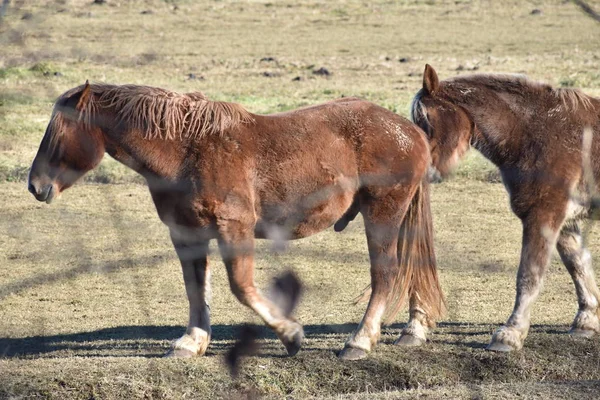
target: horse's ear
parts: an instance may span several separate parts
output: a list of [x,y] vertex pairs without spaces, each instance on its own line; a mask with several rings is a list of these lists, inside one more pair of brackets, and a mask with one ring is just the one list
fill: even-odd
[[439,79],[435,70],[428,64],[426,63],[423,78],[423,89],[428,93],[432,95],[436,93],[439,87]]
[[82,91],[76,106],[76,109],[79,111],[83,110],[88,102],[90,101],[91,94],[91,90],[90,85],[88,80],[87,79],[84,87]]

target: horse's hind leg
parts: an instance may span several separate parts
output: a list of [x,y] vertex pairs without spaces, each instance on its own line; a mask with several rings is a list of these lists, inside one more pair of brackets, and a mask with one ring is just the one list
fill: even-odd
[[191,357],[204,354],[210,341],[211,333],[208,299],[210,291],[208,256],[208,241],[202,241],[190,242],[178,237],[172,231],[171,236],[182,266],[184,281],[189,304],[189,323],[185,334],[173,343],[173,349],[166,355],[172,357]]
[[398,345],[409,346],[419,346],[425,343],[428,330],[428,328],[433,328],[435,324],[427,318],[427,315],[421,306],[421,305],[417,295],[413,293],[410,298],[409,315],[409,320],[406,326],[403,330],[400,337],[394,343]]
[[600,293],[596,284],[591,262],[591,256],[588,250],[583,246],[583,242],[579,225],[575,222],[570,222],[562,228],[557,244],[557,248],[562,260],[570,274],[575,285],[579,305],[579,309],[571,328],[571,333],[575,335],[589,337],[600,331],[600,323],[598,313],[599,309]]
[[[363,213],[371,267],[371,296],[364,316],[358,327],[351,335],[339,356],[341,359],[350,360],[364,358],[377,342],[380,335],[382,319],[399,270],[397,254],[399,232],[402,219],[409,203],[410,197],[404,191],[394,196],[390,195],[384,200],[368,204]],[[404,198],[404,203],[400,200]]]
[[299,323],[286,317],[281,308],[261,295],[255,286],[254,277],[254,245],[253,230],[247,229],[251,234],[235,238],[228,234],[222,236],[219,240],[219,245],[222,256],[227,269],[230,286],[233,293],[241,303],[249,307],[259,315],[267,325],[273,329],[286,348],[289,355],[294,355],[299,351],[304,334],[302,327]]

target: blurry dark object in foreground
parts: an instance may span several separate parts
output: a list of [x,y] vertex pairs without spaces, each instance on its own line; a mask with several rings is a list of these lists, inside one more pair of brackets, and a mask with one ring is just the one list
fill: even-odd
[[240,362],[242,357],[252,355],[256,353],[261,346],[255,341],[258,337],[259,331],[256,326],[244,325],[240,331],[238,340],[234,346],[225,356],[225,361],[230,371],[231,376],[235,379],[238,375]]
[[[285,317],[289,318],[298,304],[302,291],[302,285],[296,274],[291,271],[286,271],[282,275],[275,277],[269,291],[269,297],[272,302],[278,306]],[[260,344],[256,342],[259,335],[259,328],[255,326],[244,325],[240,331],[238,340],[233,347],[225,356],[225,362],[228,367],[233,378],[237,378],[242,357],[254,355],[260,348]]]
[[274,279],[270,290],[269,297],[275,304],[279,306],[286,319],[291,315],[299,302],[302,291],[302,285],[296,274],[292,271],[287,271]]

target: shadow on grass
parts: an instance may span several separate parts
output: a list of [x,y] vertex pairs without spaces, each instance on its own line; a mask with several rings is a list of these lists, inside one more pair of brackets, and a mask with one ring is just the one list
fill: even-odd
[[[155,357],[162,356],[161,351],[167,351],[171,341],[181,336],[186,331],[184,326],[164,326],[148,325],[146,326],[123,326],[69,334],[43,335],[20,338],[0,338],[0,356],[4,358],[36,356],[43,357],[52,353],[53,357],[66,351],[66,356],[77,356],[79,352],[83,352],[88,357],[92,351],[94,355],[119,356],[142,356]],[[212,340],[209,349],[209,353],[226,349],[231,346],[233,341],[237,339],[242,325],[212,325]],[[357,324],[346,324],[320,325],[310,325],[304,326],[305,334],[311,339],[321,339],[325,336],[348,334],[355,328]],[[266,339],[277,340],[275,334],[266,326],[256,325],[259,335],[259,339]],[[262,348],[267,351],[271,346],[267,343]]]
[[[166,262],[179,263],[174,250],[170,250],[146,256],[139,256],[135,258],[118,258],[114,260],[105,260],[93,264],[88,261],[82,262],[71,268],[50,272],[36,273],[32,276],[10,282],[0,286],[0,301],[10,296],[31,290],[37,287],[44,286],[75,279],[90,274],[115,274],[142,266],[146,269],[159,267]],[[338,263],[342,271],[341,265],[366,256],[366,253],[359,250],[353,251],[330,250],[324,251],[316,249],[304,249],[296,252],[287,253],[295,258],[293,264],[300,265],[304,262],[310,262],[316,266],[321,262],[327,262]],[[35,257],[43,250],[35,250],[24,254],[12,255],[10,257],[31,258],[32,266],[35,262]],[[262,260],[267,255],[265,249],[257,253],[257,259]],[[64,259],[57,258],[57,263],[66,264],[73,259],[69,257]],[[289,265],[289,261],[283,260],[283,265]],[[215,258],[220,262],[220,258],[215,254]],[[77,247],[79,252],[82,247]]]
[[75,267],[57,272],[39,273],[33,276],[19,280],[15,280],[4,285],[0,286],[0,301],[11,295],[17,294],[41,286],[52,284],[56,282],[66,281],[74,279],[81,275],[98,273],[98,270],[105,274],[117,273],[123,270],[137,267],[143,265],[148,268],[160,266],[159,265],[164,262],[163,254],[149,256],[136,258],[135,263],[128,259],[117,260],[99,265],[90,264],[89,262],[83,263]]
[[[65,334],[35,336],[19,338],[0,338],[0,358],[19,358],[91,356],[122,357],[140,356],[145,357],[161,357],[169,348],[171,341],[181,336],[186,328],[179,325],[164,326],[146,325],[144,326],[123,326],[101,329],[94,331]],[[322,351],[328,349],[335,352],[340,350],[346,338],[356,327],[355,323],[327,324],[305,325],[304,328],[307,341],[303,347],[304,351]],[[212,355],[227,350],[238,337],[242,325],[221,325],[212,325],[212,339],[207,355]],[[441,337],[451,335],[452,337],[489,335],[491,325],[453,322],[439,323]],[[283,355],[283,348],[272,331],[264,325],[254,325],[259,333],[259,339],[268,339],[260,345],[265,356],[276,356]],[[475,349],[484,349],[488,342],[466,341],[436,338],[435,330],[432,335],[433,345],[445,345]],[[566,329],[551,325],[532,325],[532,331],[539,334],[566,333]],[[398,335],[404,324],[394,324],[385,327],[384,331],[394,330],[393,336]],[[309,344],[326,343],[320,347],[311,347]],[[476,332],[466,330],[477,328]]]
[[[221,364],[223,355],[233,344],[242,325],[213,325],[213,340],[205,357],[196,360],[148,362],[142,360],[162,357],[169,348],[169,341],[183,334],[183,326],[123,326],[87,332],[19,338],[0,338],[0,350],[5,358],[15,362],[14,374],[6,375],[15,382],[34,382],[29,390],[36,393],[43,388],[57,388],[57,382],[68,382],[72,387],[103,386],[120,381],[115,379],[103,380],[105,376],[126,375],[140,384],[155,385],[159,376],[161,381],[178,388],[190,376],[208,377],[203,390],[213,394],[217,390],[235,394],[243,387],[272,394],[275,389],[282,398],[289,394],[331,396],[347,393],[377,392],[461,384],[476,385],[491,383],[590,381],[600,379],[600,371],[597,367],[600,342],[596,340],[574,340],[565,335],[546,334],[557,328],[549,325],[532,326],[532,334],[523,350],[510,354],[487,352],[468,343],[455,343],[438,340],[418,348],[394,346],[388,343],[381,344],[365,359],[352,362],[341,362],[336,356],[348,334],[355,328],[356,324],[305,325],[306,344],[298,355],[289,358],[272,332],[263,326],[259,327],[261,346],[258,355],[245,358],[239,381],[230,381],[226,369],[215,367]],[[460,335],[463,329],[486,330],[490,324],[446,323],[441,326]],[[37,369],[35,380],[30,377],[31,371],[20,372],[21,359],[33,359]],[[118,362],[93,361],[93,357],[119,358]],[[482,398],[475,387],[471,398]],[[76,358],[84,361],[71,368]],[[392,325],[389,329],[399,329],[401,325]]]

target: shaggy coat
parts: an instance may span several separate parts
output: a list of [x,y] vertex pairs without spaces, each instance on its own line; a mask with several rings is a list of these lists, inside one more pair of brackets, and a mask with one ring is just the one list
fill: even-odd
[[392,317],[409,296],[419,301],[411,308],[418,309],[415,329],[404,332],[409,338],[413,331],[421,332],[443,312],[443,299],[437,278],[426,175],[430,160],[428,144],[421,130],[407,120],[385,109],[359,99],[347,98],[324,104],[274,115],[255,115],[234,104],[210,101],[200,93],[181,94],[157,88],[129,85],[121,86],[87,84],[68,91],[58,99],[52,118],[31,169],[29,189],[38,200],[49,202],[100,162],[104,152],[140,173],[146,179],[160,219],[167,225],[182,266],[190,307],[189,325],[185,335],[175,342],[171,356],[203,355],[210,340],[208,242],[216,238],[226,266],[232,291],[241,302],[251,308],[276,332],[291,355],[298,351],[303,334],[301,325],[258,291],[254,282],[254,238],[263,238],[279,241],[303,238],[334,225],[340,231],[360,212],[364,218],[371,264],[371,296],[363,321],[349,339],[341,356],[345,358],[363,358],[378,339],[384,312]]
[[589,252],[584,246],[581,231],[581,220],[592,214],[593,197],[597,189],[595,183],[600,177],[600,141],[592,140],[593,134],[600,132],[600,100],[573,89],[558,89],[514,75],[467,75],[439,81],[435,70],[427,64],[423,79],[423,87],[415,96],[411,109],[412,118],[427,134],[431,148],[433,173],[445,177],[472,145],[498,167],[509,195],[511,208],[523,223],[523,244],[517,282],[517,295],[514,310],[507,323],[496,332],[488,349],[506,351],[521,349],[530,325],[530,308],[538,294],[550,259],[552,249],[556,247],[575,284],[580,307],[572,326],[572,333],[587,336],[600,331],[599,312],[600,291],[596,285]]

